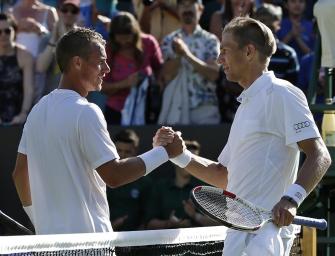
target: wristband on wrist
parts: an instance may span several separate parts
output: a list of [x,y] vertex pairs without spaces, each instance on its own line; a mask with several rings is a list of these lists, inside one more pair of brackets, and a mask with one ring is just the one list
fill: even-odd
[[145,175],[147,175],[159,166],[168,161],[169,159],[168,153],[166,151],[164,147],[160,146],[158,146],[138,156],[139,157],[142,159],[145,164],[146,170]]
[[29,218],[32,224],[34,224],[33,220],[32,205],[28,205],[30,206],[23,206],[24,211],[25,211]]
[[295,184],[290,185],[284,195],[290,198],[297,203],[297,206],[299,206],[303,201],[306,198],[307,194],[306,190],[301,186],[299,184],[293,183]]
[[296,206],[297,207],[298,207],[298,203],[292,198],[288,196],[282,196],[281,200],[282,199],[284,199],[288,201],[292,204]]
[[178,166],[182,168],[184,168],[190,163],[192,159],[192,155],[194,155],[187,149],[183,151],[183,153],[174,158],[172,158],[169,160]]

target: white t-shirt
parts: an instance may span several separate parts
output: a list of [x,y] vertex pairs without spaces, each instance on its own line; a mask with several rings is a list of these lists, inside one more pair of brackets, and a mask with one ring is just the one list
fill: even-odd
[[112,231],[109,215],[109,209],[106,194],[106,185],[95,169],[105,163],[119,157],[114,144],[110,138],[104,117],[99,107],[91,103],[72,90],[57,89],[44,97],[35,105],[28,118],[24,128],[18,151],[27,155],[29,177],[32,201],[32,207],[34,224],[37,234],[74,233],[105,232]]
[[238,98],[241,102],[235,116],[227,143],[217,160],[228,169],[228,183],[227,190],[259,206],[269,210],[278,202],[286,190],[296,179],[299,163],[299,150],[297,142],[311,138],[321,137],[308,106],[307,100],[302,91],[285,80],[277,79],[272,72],[266,72],[260,77],[247,89]]

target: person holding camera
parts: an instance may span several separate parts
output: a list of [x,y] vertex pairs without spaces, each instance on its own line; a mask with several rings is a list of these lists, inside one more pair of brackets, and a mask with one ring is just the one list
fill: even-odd
[[135,11],[139,21],[141,28],[143,32],[153,35],[160,43],[165,36],[179,28],[180,28],[181,24],[179,18],[177,8],[177,0],[134,0],[134,5]]
[[138,85],[146,77],[153,76],[158,77],[163,61],[161,50],[157,41],[152,35],[144,34],[141,30],[138,22],[132,14],[127,12],[121,12],[112,19],[109,34],[109,41],[106,47],[107,57],[107,62],[111,69],[110,73],[106,74],[102,87],[103,92],[108,96],[104,113],[107,124],[121,124],[121,120],[122,116],[121,112],[123,109],[131,88]]

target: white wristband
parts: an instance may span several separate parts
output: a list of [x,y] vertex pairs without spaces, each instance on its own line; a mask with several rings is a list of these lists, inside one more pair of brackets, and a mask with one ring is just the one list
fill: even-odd
[[24,211],[25,211],[33,225],[34,225],[33,216],[32,209],[32,205],[28,205],[30,206],[23,206]]
[[149,174],[151,172],[158,167],[169,160],[169,156],[164,147],[160,146],[158,146],[138,156],[139,157],[144,161],[146,167],[146,171],[145,175]]
[[172,158],[169,160],[178,166],[182,168],[184,168],[190,163],[192,159],[192,155],[194,155],[187,149],[183,151],[183,153],[174,158]]
[[293,200],[297,202],[298,206],[302,203],[305,198],[306,198],[307,194],[306,190],[301,186],[299,184],[293,183],[295,184],[290,185],[284,195],[285,196],[291,197]]

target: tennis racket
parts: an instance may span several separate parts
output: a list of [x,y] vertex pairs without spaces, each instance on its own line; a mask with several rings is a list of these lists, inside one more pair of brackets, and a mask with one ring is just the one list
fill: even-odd
[[7,235],[32,235],[35,233],[33,232],[18,222],[11,218],[0,210],[0,229]]
[[[260,208],[245,200],[237,197],[236,195],[232,193],[219,188],[208,186],[198,186],[193,189],[191,193],[191,198],[197,209],[206,215],[228,227],[233,229],[245,231],[254,231],[259,229],[266,223],[272,221],[272,215],[271,211]],[[296,216],[293,221],[293,224],[295,224],[313,227],[323,230],[327,228],[327,222],[323,219],[317,219],[299,216]]]

